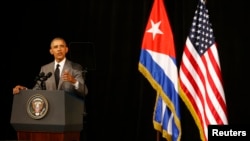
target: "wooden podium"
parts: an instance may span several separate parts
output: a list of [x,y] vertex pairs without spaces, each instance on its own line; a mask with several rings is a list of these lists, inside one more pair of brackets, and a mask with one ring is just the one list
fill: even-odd
[[14,128],[17,132],[18,140],[37,141],[80,141],[80,133],[83,128],[84,107],[84,103],[82,99],[80,99],[72,94],[57,90],[53,91],[43,90],[22,90],[19,95],[14,95],[11,117],[11,123]]

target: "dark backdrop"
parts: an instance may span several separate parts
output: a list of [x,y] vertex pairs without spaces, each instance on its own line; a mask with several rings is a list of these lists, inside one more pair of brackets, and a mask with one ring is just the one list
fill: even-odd
[[[75,42],[90,42],[94,44],[95,52],[96,68],[88,71],[86,80],[89,88],[89,94],[87,97],[87,139],[92,141],[101,140],[133,141],[146,140],[156,140],[156,133],[152,126],[152,116],[156,93],[144,77],[138,72],[138,64],[143,34],[146,25],[153,1],[149,0],[70,0],[59,1],[53,0],[48,1],[42,0],[34,0],[32,1],[24,0],[22,1],[10,1],[1,5],[1,57],[2,61],[1,70],[1,104],[0,139],[5,140],[12,140],[16,139],[16,133],[10,124],[11,109],[13,96],[12,89],[16,84],[20,84],[30,87],[34,86],[34,79],[40,70],[40,66],[53,60],[49,52],[49,45],[52,38],[56,36],[61,36],[65,38],[68,43]],[[224,0],[207,0],[207,5],[218,47],[226,97],[230,124],[249,124],[250,113],[247,107],[249,107],[248,97],[249,63],[247,58],[249,43],[249,22],[250,18],[249,13],[250,6],[244,2]],[[165,0],[165,4],[167,9],[175,40],[178,62],[180,61],[185,41],[188,34],[191,23],[198,0]],[[199,135],[193,120],[190,115],[185,106],[181,103],[183,141],[194,141],[199,140]],[[79,60],[83,57],[79,55]]]

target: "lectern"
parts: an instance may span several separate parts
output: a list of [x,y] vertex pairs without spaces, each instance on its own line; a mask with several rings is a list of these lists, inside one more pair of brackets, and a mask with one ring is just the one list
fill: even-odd
[[14,95],[11,117],[11,124],[17,132],[18,140],[43,141],[80,141],[80,133],[83,128],[84,108],[84,104],[83,100],[77,97],[73,94],[60,90],[55,90],[51,91],[47,90],[21,90],[20,94]]

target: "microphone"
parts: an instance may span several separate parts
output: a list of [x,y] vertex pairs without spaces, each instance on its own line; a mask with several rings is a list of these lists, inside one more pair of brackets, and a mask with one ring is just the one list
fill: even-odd
[[46,90],[45,80],[46,81],[50,76],[51,78],[52,72],[50,72],[48,73],[43,77],[39,80],[41,81],[40,85],[42,89],[42,90]]
[[46,77],[45,81],[46,80],[52,76],[52,72],[48,72],[45,77]]
[[43,77],[44,77],[45,73],[44,72],[40,72],[38,76],[37,75],[34,81],[38,81],[39,80]]
[[41,79],[41,81],[45,81],[50,77],[52,76],[52,72],[48,72],[45,76],[41,77],[40,81]]

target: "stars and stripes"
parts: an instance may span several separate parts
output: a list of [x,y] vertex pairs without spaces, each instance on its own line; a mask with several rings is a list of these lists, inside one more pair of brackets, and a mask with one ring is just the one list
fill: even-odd
[[208,139],[208,125],[217,125],[228,124],[227,115],[226,101],[224,93],[223,84],[219,59],[217,48],[215,41],[213,30],[211,24],[209,20],[208,10],[207,10],[204,2],[200,0],[198,4],[197,9],[194,16],[189,35],[188,35],[184,49],[180,66],[179,73],[180,95],[184,102],[187,106],[191,113],[199,129],[200,133],[201,139],[205,141]]

